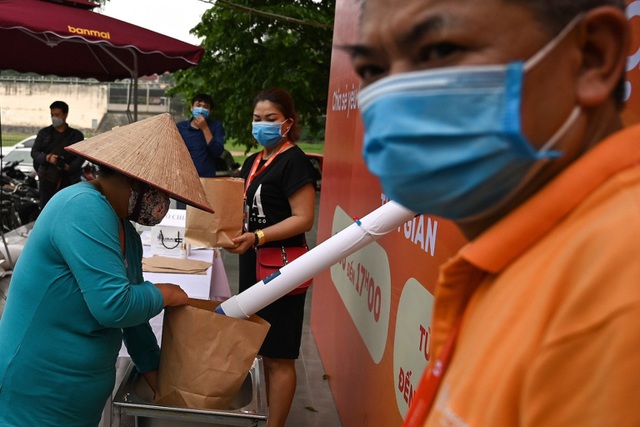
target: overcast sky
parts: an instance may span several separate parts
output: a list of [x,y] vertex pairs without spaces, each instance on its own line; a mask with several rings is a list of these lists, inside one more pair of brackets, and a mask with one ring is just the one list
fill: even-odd
[[108,0],[101,13],[166,35],[198,46],[199,40],[194,36],[189,34],[189,30],[199,22],[202,14],[213,5],[197,0]]

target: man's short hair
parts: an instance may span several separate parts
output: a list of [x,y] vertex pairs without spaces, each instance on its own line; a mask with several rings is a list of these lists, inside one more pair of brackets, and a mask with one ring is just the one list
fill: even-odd
[[211,96],[207,94],[201,93],[194,96],[191,101],[191,105],[193,105],[196,101],[203,102],[209,104],[213,109],[214,105],[214,102]]
[[68,104],[62,101],[54,101],[50,106],[49,108],[52,109],[60,109],[65,115],[68,114],[69,108]]
[[[601,6],[611,6],[616,7],[624,11],[626,7],[625,0],[504,0],[507,2],[519,4],[533,11],[537,21],[550,30],[551,34],[556,35],[575,17],[579,14]],[[624,72],[612,95],[613,98],[619,107],[623,107],[625,96],[625,82],[626,78]]]
[[617,7],[624,11],[626,6],[625,0],[505,0],[506,2],[519,4],[533,11],[538,21],[548,28],[555,34],[559,33],[570,21],[580,13],[602,6],[610,6]]

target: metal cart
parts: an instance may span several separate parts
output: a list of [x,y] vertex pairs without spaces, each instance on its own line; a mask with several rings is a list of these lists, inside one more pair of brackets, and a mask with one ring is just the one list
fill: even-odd
[[266,387],[262,359],[258,357],[254,362],[238,394],[228,409],[209,410],[164,406],[153,403],[152,392],[142,377],[138,375],[132,363],[130,363],[112,402],[113,416],[111,422],[112,427],[119,427],[122,414],[135,416],[135,427],[196,427],[205,425],[212,426],[238,426],[265,427],[267,422]]

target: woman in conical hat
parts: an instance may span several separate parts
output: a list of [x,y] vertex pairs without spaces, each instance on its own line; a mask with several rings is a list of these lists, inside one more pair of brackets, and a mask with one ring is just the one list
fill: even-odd
[[79,183],[58,192],[44,208],[33,228],[13,272],[9,294],[0,324],[0,425],[16,426],[39,425],[87,426],[98,425],[102,411],[115,383],[115,364],[123,337],[136,368],[153,384],[159,361],[159,348],[148,321],[165,307],[185,304],[189,298],[179,286],[170,284],[154,284],[143,280],[141,264],[142,248],[140,238],[129,219],[148,226],[160,222],[167,212],[170,196],[203,209],[211,211],[188,153],[169,115],[161,115],[116,129],[69,147],[71,151],[99,165],[99,176],[93,181]]

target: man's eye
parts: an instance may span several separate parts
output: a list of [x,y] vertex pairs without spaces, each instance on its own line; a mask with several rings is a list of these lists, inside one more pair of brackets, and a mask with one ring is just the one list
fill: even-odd
[[433,61],[437,61],[445,59],[450,56],[454,53],[460,50],[460,47],[452,43],[444,42],[426,46],[419,51],[419,58],[422,63]]
[[355,71],[360,77],[363,81],[363,83],[367,84],[372,82],[384,76],[387,71],[383,68],[375,65],[369,64],[364,64],[360,65],[354,64]]

